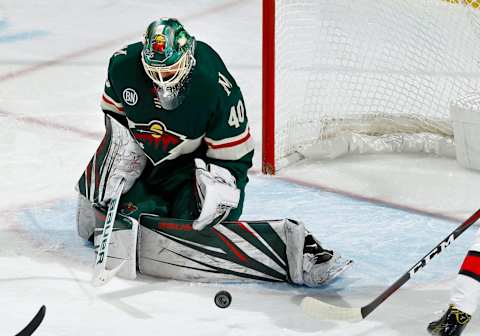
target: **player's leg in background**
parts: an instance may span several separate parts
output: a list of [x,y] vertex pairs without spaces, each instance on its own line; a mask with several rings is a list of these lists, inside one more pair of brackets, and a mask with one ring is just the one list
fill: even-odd
[[469,322],[472,316],[477,309],[480,292],[480,228],[476,234],[474,242],[467,253],[459,270],[451,295],[449,308],[440,319],[429,324],[428,330],[432,335],[445,336],[456,336],[460,335]]

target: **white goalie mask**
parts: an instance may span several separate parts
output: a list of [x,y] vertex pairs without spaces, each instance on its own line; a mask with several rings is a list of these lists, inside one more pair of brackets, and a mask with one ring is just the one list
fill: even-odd
[[195,39],[187,33],[181,24],[175,19],[165,18],[153,22],[149,25],[144,36],[143,47],[141,54],[141,60],[146,73],[156,86],[158,94],[158,98],[162,106],[167,109],[173,109],[177,107],[181,104],[190,75],[196,62],[194,56]]

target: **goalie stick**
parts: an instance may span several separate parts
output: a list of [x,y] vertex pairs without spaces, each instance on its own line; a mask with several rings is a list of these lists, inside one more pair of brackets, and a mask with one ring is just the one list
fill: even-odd
[[368,304],[360,308],[352,307],[341,307],[325,303],[317,299],[310,297],[305,297],[300,304],[304,312],[323,320],[334,320],[359,321],[365,318],[412,277],[426,266],[435,256],[439,254],[452,243],[459,236],[477,221],[480,217],[480,208],[470,217],[459,226],[421,259],[395,282]]
[[28,336],[32,335],[39,326],[43,320],[46,312],[46,308],[44,304],[42,306],[37,313],[26,327],[17,334],[14,336]]
[[114,194],[109,204],[106,217],[99,244],[97,254],[92,282],[93,285],[97,287],[103,285],[116,275],[125,263],[125,259],[115,268],[111,270],[106,270],[106,265],[108,253],[108,249],[113,228],[120,198],[125,184],[125,179],[121,179],[117,186],[116,186]]

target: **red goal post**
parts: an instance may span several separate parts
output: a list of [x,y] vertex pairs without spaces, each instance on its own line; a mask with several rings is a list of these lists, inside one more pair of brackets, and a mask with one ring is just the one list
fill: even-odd
[[275,174],[275,82],[275,0],[263,0],[263,14],[262,47],[262,107],[263,111],[262,116],[262,170],[264,174]]

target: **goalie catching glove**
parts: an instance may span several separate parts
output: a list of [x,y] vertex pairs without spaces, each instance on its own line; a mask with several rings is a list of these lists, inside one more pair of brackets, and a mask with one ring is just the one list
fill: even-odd
[[193,229],[198,230],[202,230],[208,226],[212,226],[226,219],[232,209],[234,209],[238,206],[240,197],[240,191],[236,186],[236,179],[227,169],[213,164],[207,164],[201,159],[195,159],[195,172],[196,184],[200,213],[199,217],[193,221]]

